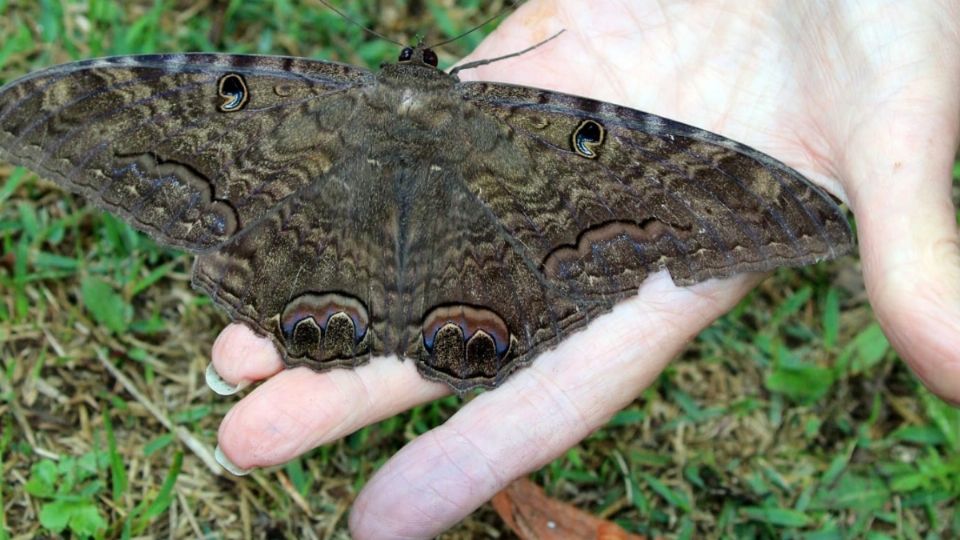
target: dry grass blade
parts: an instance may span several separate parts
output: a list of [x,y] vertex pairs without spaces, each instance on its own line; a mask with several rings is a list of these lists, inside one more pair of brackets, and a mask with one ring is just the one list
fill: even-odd
[[99,349],[97,356],[101,363],[128,392],[159,422],[170,431],[176,434],[179,440],[199,458],[214,475],[222,475],[224,471],[214,458],[214,452],[211,446],[201,441],[186,429],[173,423],[167,415],[139,390],[129,378],[109,361],[104,351]]

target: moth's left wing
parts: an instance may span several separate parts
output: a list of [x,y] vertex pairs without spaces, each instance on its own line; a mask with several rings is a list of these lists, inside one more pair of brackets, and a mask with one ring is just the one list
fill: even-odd
[[113,213],[163,243],[203,252],[222,244],[256,222],[285,198],[294,195],[328,168],[340,144],[327,126],[347,121],[353,109],[341,98],[345,90],[373,83],[373,75],[366,70],[342,64],[287,57],[210,54],[174,54],[117,57],[84,61],[40,70],[0,88],[0,159],[27,167]]

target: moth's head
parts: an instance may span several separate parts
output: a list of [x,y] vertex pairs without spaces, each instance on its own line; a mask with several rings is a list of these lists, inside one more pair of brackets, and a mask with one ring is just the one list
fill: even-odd
[[402,64],[421,65],[437,68],[438,63],[438,58],[436,53],[431,49],[421,43],[416,46],[404,48],[399,55],[398,62]]

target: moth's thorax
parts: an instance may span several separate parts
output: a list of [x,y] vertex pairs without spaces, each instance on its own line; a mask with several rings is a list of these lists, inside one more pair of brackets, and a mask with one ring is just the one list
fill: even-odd
[[419,64],[411,64],[397,63],[384,65],[376,77],[379,84],[387,88],[409,88],[428,93],[443,93],[448,91],[458,82],[457,78],[431,66]]
[[377,114],[367,116],[366,120],[372,132],[380,134],[386,139],[422,148],[433,148],[432,144],[448,144],[450,140],[466,140],[469,127],[464,118],[465,103],[454,90],[457,79],[433,67],[420,64],[409,64],[399,63],[386,65],[377,76],[377,84],[363,90],[366,102]]

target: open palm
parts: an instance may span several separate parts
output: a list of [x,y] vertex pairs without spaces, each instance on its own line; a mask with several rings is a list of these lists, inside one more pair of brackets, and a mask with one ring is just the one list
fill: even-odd
[[[960,402],[960,258],[954,211],[949,198],[951,168],[960,130],[960,5],[935,0],[851,2],[683,1],[631,1],[531,0],[509,17],[470,59],[489,58],[521,50],[564,29],[565,34],[526,55],[461,72],[461,78],[510,82],[586,96],[652,112],[714,131],[759,149],[797,169],[848,202],[856,215],[865,277],[873,306],[891,342],[932,390],[951,402]],[[642,391],[695,334],[737,302],[763,276],[742,276],[680,289],[664,274],[657,274],[642,286],[639,293],[538,359],[497,390],[479,395],[445,423],[411,442],[382,467],[360,493],[350,518],[356,538],[430,537],[457,522],[515,478],[549,462],[592,432]],[[223,331],[212,352],[216,373],[234,387],[267,379],[229,412],[219,430],[220,449],[236,469],[278,464],[381,419],[446,394],[447,387],[420,379],[412,362],[374,361],[360,368],[318,374],[305,369],[284,370],[271,343],[234,324]]]

